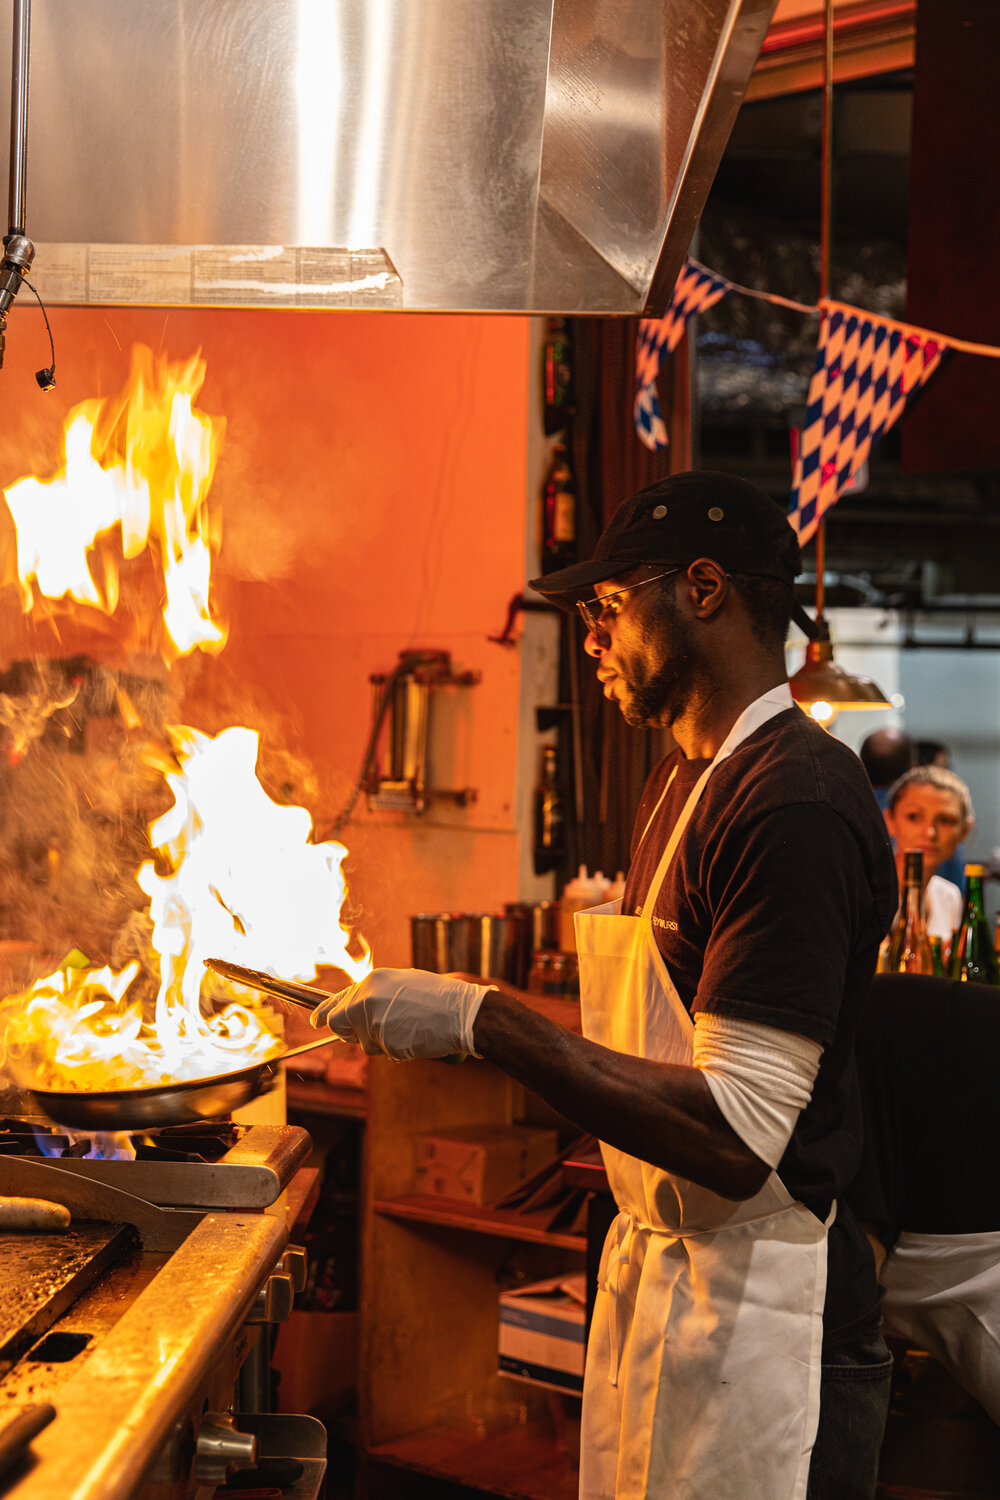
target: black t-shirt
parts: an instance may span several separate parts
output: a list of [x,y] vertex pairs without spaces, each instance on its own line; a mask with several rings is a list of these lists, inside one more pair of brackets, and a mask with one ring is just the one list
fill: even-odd
[[[860,762],[852,751],[794,708],[781,712],[736,748],[712,773],[671,863],[652,915],[655,938],[682,1000],[692,1013],[704,1011],[774,1026],[819,1041],[824,1047],[811,1101],[802,1112],[777,1171],[790,1192],[825,1220],[835,1197],[842,1201],[829,1241],[827,1332],[848,1335],[870,1319],[878,1298],[867,1247],[841,1197],[857,1170],[861,1147],[861,1110],[852,1045],[857,1021],[875,970],[878,947],[896,908],[895,868],[885,825]],[[640,804],[622,910],[637,915],[670,831],[707,761],[690,761],[676,750],[652,773]],[[644,837],[643,832],[674,766],[677,774]]]
[[865,1123],[863,1162],[848,1197],[859,1217],[875,1221],[889,1249],[902,1231],[940,1235],[1000,1231],[1000,1111],[997,1106],[997,1059],[1000,1054],[1000,994],[995,987],[922,976],[891,974],[876,977],[858,1032],[857,1045]]

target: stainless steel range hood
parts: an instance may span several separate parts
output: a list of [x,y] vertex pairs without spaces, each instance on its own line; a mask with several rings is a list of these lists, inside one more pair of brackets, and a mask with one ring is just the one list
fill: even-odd
[[[772,0],[87,0],[33,0],[26,230],[37,246],[32,280],[52,303],[339,307],[628,314],[664,310],[771,18]],[[1,38],[10,34],[13,0],[0,0]]]

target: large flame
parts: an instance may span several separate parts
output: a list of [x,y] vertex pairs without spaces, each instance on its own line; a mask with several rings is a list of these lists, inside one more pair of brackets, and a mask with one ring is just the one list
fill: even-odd
[[225,423],[196,409],[194,403],[204,381],[207,366],[197,354],[182,364],[155,358],[147,347],[135,345],[129,379],[119,397],[88,399],[68,413],[63,468],[52,479],[22,478],[6,489],[6,500],[17,530],[17,569],[26,613],[41,595],[50,600],[72,600],[113,615],[119,603],[120,559],[132,560],[149,548],[162,574],[166,657],[198,649],[217,650],[224,644],[225,630],[212,616],[209,601],[211,550],[218,542],[218,524],[206,504]]
[[[164,773],[174,805],[149,828],[155,858],[142,866],[137,881],[148,898],[154,958],[119,969],[93,967],[78,954],[26,990],[0,1001],[0,1060],[23,1086],[59,1091],[128,1089],[228,1072],[268,1058],[281,1049],[280,1021],[260,997],[206,974],[202,960],[215,956],[291,978],[313,979],[318,966],[337,968],[355,980],[371,970],[370,955],[348,952],[349,934],[340,920],[346,894],[341,844],[314,844],[308,812],[272,802],[257,779],[258,736],[235,726],[212,738],[193,729],[173,728],[171,750],[150,751],[149,763]],[[17,529],[18,574],[25,610],[48,598],[114,614],[119,603],[120,563],[148,550],[160,564],[167,661],[196,648],[219,650],[226,635],[209,608],[211,554],[220,531],[206,504],[224,424],[194,406],[206,373],[200,356],[173,364],[138,346],[126,390],[117,398],[86,401],[68,415],[63,470],[51,480],[21,479],[5,495]],[[46,705],[0,702],[0,719],[14,738],[18,757],[31,747],[62,700]],[[126,725],[137,728],[140,717],[126,698],[120,704]]]
[[346,892],[342,864],[347,851],[340,843],[311,844],[312,820],[304,809],[276,804],[266,795],[255,773],[259,736],[246,728],[230,728],[213,739],[192,729],[174,730],[179,770],[166,775],[175,803],[149,830],[157,858],[143,865],[138,882],[149,898],[153,946],[159,956],[160,980],[153,1010],[128,994],[139,974],[138,962],[120,970],[64,967],[0,1004],[0,1032],[6,1031],[9,1065],[22,1085],[64,1091],[127,1088],[208,1076],[264,1060],[282,1048],[273,1012],[254,999],[211,1004],[227,986],[204,970],[204,958],[219,957],[293,978],[312,979],[318,966],[333,966],[356,980],[371,970],[370,956],[351,955],[340,915]]

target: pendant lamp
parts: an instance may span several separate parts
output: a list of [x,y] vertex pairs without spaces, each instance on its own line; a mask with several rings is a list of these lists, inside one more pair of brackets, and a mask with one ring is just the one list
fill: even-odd
[[[838,712],[891,708],[891,704],[872,680],[846,672],[834,660],[828,625],[823,613],[825,572],[825,523],[821,522],[816,531],[816,598],[814,619],[797,603],[793,609],[793,618],[808,637],[805,662],[789,679],[792,697],[810,716],[823,725],[829,725]],[[833,17],[833,0],[825,0],[825,23],[824,93],[822,123],[822,165],[820,259],[820,290],[822,298],[828,298],[830,290],[830,248],[832,207]]]
[[880,689],[871,679],[848,672],[835,662],[828,624],[822,613],[822,583],[818,583],[818,606],[815,620],[809,617],[801,605],[796,604],[792,616],[809,637],[804,664],[791,676],[790,687],[793,698],[803,710],[821,724],[830,724],[837,713],[844,711],[886,709],[892,706]]

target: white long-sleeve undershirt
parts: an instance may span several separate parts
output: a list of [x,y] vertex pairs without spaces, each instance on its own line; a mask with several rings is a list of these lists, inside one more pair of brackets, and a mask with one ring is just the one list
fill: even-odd
[[693,1065],[703,1073],[717,1105],[733,1130],[750,1149],[773,1169],[780,1161],[802,1109],[809,1103],[823,1048],[821,1044],[801,1035],[761,1024],[699,1011],[694,1015]]

